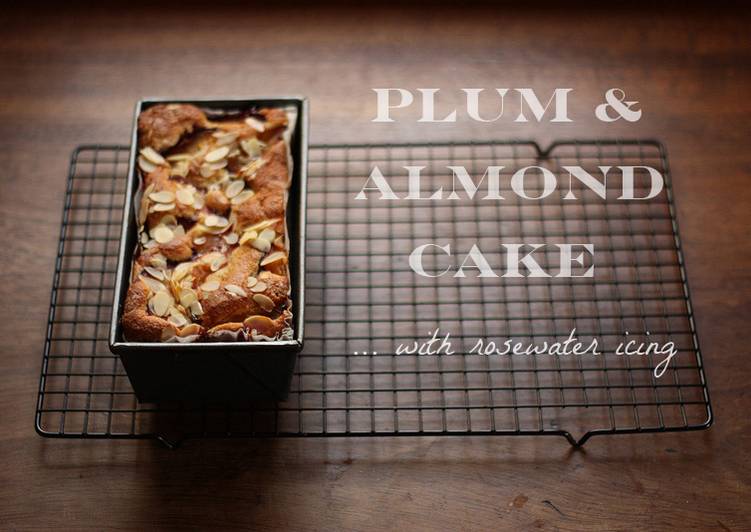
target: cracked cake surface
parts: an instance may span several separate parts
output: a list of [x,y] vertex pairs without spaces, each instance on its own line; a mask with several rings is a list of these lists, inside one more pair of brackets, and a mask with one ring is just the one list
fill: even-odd
[[284,109],[272,108],[251,109],[233,114],[211,117],[198,107],[187,104],[157,104],[141,112],[138,118],[138,170],[141,180],[136,210],[139,235],[122,317],[124,337],[129,342],[259,341],[291,338],[291,309],[288,261],[288,240],[285,217],[291,170],[288,141],[292,118]]

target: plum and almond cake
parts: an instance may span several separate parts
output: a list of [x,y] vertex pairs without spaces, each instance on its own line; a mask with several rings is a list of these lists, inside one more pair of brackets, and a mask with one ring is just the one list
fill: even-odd
[[292,334],[287,232],[284,220],[291,172],[288,135],[294,116],[279,108],[260,108],[241,113],[211,117],[196,106],[184,104],[157,104],[141,112],[138,118],[138,167],[141,179],[136,211],[140,234],[121,322],[127,342],[260,341],[290,338]]

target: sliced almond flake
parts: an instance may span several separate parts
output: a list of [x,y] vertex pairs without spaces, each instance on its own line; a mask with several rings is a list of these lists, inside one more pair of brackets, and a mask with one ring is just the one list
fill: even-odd
[[202,164],[200,168],[200,175],[205,178],[209,177],[213,174],[215,170],[212,168],[210,164]]
[[188,337],[196,335],[196,336],[200,334],[201,327],[197,324],[190,324],[181,329],[178,333],[180,337]]
[[170,317],[169,315],[168,321],[177,327],[183,327],[189,323],[188,319],[179,311],[175,307],[171,307],[169,311]]
[[143,172],[147,174],[153,172],[157,169],[157,166],[141,155],[138,159],[138,166]]
[[272,311],[275,307],[274,301],[267,296],[261,293],[253,294],[253,299],[261,308],[267,312]]
[[251,127],[252,128],[259,132],[263,132],[265,131],[265,127],[264,123],[257,119],[253,117],[249,117],[245,119],[245,123]]
[[149,261],[150,265],[156,268],[161,269],[166,269],[167,265],[167,259],[162,254],[158,253],[151,257]]
[[229,234],[224,236],[223,238],[225,242],[229,245],[233,245],[237,243],[239,239],[239,236],[235,233],[231,233]]
[[172,210],[176,207],[174,203],[158,203],[154,205],[152,210],[155,212],[164,212]]
[[225,286],[225,290],[235,295],[242,297],[247,297],[247,294],[241,287],[234,284],[228,284]]
[[164,244],[170,242],[174,238],[174,234],[172,230],[167,227],[163,225],[158,225],[153,231],[153,236],[154,240],[160,244]]
[[225,194],[227,198],[233,198],[242,192],[245,187],[244,181],[240,180],[234,180],[228,185],[225,190]]
[[205,244],[207,240],[205,236],[201,236],[193,239],[193,243],[196,245],[201,245]]
[[212,272],[215,272],[219,270],[227,261],[227,259],[223,256],[222,256],[213,260],[210,264],[210,268]]
[[248,179],[253,179],[258,171],[265,163],[264,159],[257,159],[246,165],[239,171],[240,175]]
[[202,209],[205,203],[205,202],[202,196],[198,195],[197,195],[193,203],[193,207],[198,210]]
[[144,249],[148,249],[146,250],[153,248],[159,244],[154,240],[150,240],[144,244],[143,245]]
[[259,281],[256,283],[251,287],[250,288],[251,292],[258,293],[264,292],[268,287],[266,283],[262,281]]
[[195,196],[193,192],[190,188],[185,187],[177,188],[176,197],[177,201],[185,205],[192,205],[195,200]]
[[[224,159],[214,163],[209,163],[209,165],[210,169],[214,172],[219,170],[223,170],[228,164],[228,160]],[[227,175],[223,174],[221,177],[222,179],[226,179]]]
[[191,289],[184,289],[180,295],[180,304],[184,307],[189,307],[194,302],[198,300],[197,294]]
[[180,237],[184,236],[185,234],[185,230],[183,226],[181,225],[177,225],[173,230],[175,236]]
[[161,190],[163,191],[153,192],[149,195],[149,199],[158,203],[170,203],[174,202],[175,198],[175,194],[168,190]]
[[259,157],[265,144],[257,139],[258,138],[253,137],[253,138],[242,140],[240,143],[240,145],[247,155],[254,158]]
[[227,159],[232,159],[237,157],[241,155],[242,152],[237,148],[235,146],[229,153],[227,157],[229,158]]
[[177,220],[175,216],[171,214],[167,214],[160,219],[159,223],[163,225],[165,225],[169,227],[176,226],[177,224]]
[[157,269],[150,266],[144,266],[144,268],[143,269],[153,277],[160,280],[165,280],[165,276],[163,271]]
[[141,233],[140,240],[141,244],[145,244],[148,242],[149,238],[148,234],[146,232],[142,232],[144,233]]
[[256,239],[258,235],[257,232],[253,231],[248,231],[244,232],[239,241],[239,245],[243,245],[248,242]]
[[216,140],[217,146],[222,146],[229,145],[235,142],[239,134],[232,132],[225,132],[217,131],[212,135]]
[[226,145],[221,147],[213,150],[207,153],[203,160],[209,163],[214,163],[219,161],[227,156],[230,150]]
[[139,277],[147,286],[152,292],[156,293],[162,291],[166,291],[166,287],[158,281],[152,278],[141,275]]
[[195,301],[190,305],[189,309],[193,316],[200,317],[203,313],[203,309],[199,301]]
[[265,252],[269,251],[271,247],[271,243],[267,240],[260,237],[258,237],[251,243],[252,247],[261,251]]
[[286,254],[281,251],[277,251],[266,256],[260,263],[261,266],[264,266],[285,258]]
[[234,205],[238,205],[243,203],[247,200],[251,198],[255,195],[254,190],[246,189],[236,196],[231,199],[231,203]]
[[246,284],[250,289],[258,283],[258,279],[257,278],[253,276],[249,276],[247,280]]
[[171,279],[175,281],[179,281],[185,277],[193,268],[193,262],[185,262],[177,265],[172,272]]
[[145,196],[141,198],[141,202],[139,207],[138,216],[138,221],[140,226],[144,225],[147,219],[149,212],[149,208],[150,204],[148,198]]
[[215,260],[219,258],[223,258],[223,254],[219,252],[213,252],[203,255],[200,259],[201,263],[206,264],[210,264]]
[[167,157],[166,156],[167,161],[174,162],[180,162],[191,161],[193,158],[193,156],[189,154],[185,153],[182,153],[178,154],[174,154]]
[[161,317],[166,315],[170,306],[172,303],[172,299],[169,294],[165,291],[160,291],[155,294],[149,301],[149,306],[152,313],[156,315]]
[[205,225],[209,227],[213,227],[218,226],[219,218],[217,215],[211,214],[205,217],[204,221]]
[[276,236],[276,232],[272,229],[270,228],[266,228],[260,233],[259,238],[261,238],[270,241],[270,242],[274,240]]
[[146,159],[150,162],[156,165],[167,165],[167,162],[157,151],[150,147],[146,147],[141,149],[139,153]]
[[213,224],[217,227],[225,227],[229,225],[229,223],[228,219],[222,216],[218,216],[215,224]]
[[269,227],[274,225],[279,222],[280,218],[273,218],[275,219],[270,219],[259,222],[254,225],[249,227],[244,230],[248,231],[255,231],[259,232]]
[[209,281],[207,281],[203,283],[200,287],[201,290],[205,292],[209,292],[214,291],[218,289],[220,285],[219,281],[213,280]]

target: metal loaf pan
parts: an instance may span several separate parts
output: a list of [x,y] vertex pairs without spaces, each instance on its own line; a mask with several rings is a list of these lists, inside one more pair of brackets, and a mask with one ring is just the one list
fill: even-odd
[[[217,100],[201,99],[182,100],[168,99],[143,99],[136,104],[130,153],[109,339],[110,350],[120,357],[138,399],[145,402],[165,400],[282,400],[286,398],[297,357],[303,346],[304,310],[306,189],[308,137],[308,102],[302,97],[279,97],[275,98],[244,98]],[[294,336],[292,340],[261,342],[140,343],[124,341],[120,320],[130,278],[133,256],[137,242],[137,224],[133,205],[139,182],[136,163],[138,152],[137,119],[141,111],[157,103],[182,103],[193,104],[207,111],[228,112],[257,107],[294,107],[297,111],[297,119],[290,140],[293,168],[286,212],[289,241],[289,264]]]

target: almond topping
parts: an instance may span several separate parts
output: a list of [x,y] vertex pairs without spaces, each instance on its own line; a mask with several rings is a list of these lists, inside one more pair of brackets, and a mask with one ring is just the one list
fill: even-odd
[[247,231],[261,231],[276,224],[281,219],[276,218],[274,219],[270,219],[259,222],[245,229]]
[[196,300],[191,304],[189,308],[192,315],[196,317],[200,317],[203,313],[203,310],[201,305],[199,301]]
[[281,251],[277,251],[266,256],[260,263],[261,267],[267,265],[282,259],[286,257],[285,253]]
[[217,290],[219,288],[220,284],[219,282],[215,280],[210,280],[212,281],[207,281],[203,283],[200,287],[201,290],[205,292],[209,292]]
[[272,311],[275,307],[274,301],[267,296],[263,294],[257,293],[253,295],[253,299],[264,311],[268,312]]
[[145,147],[138,152],[147,160],[155,165],[167,165],[167,161],[157,152],[153,148],[149,147]]
[[216,131],[212,136],[217,139],[217,146],[223,146],[231,144],[238,138],[238,134],[233,132],[226,132]]
[[171,162],[176,162],[189,161],[193,159],[193,156],[189,154],[183,153],[179,154],[169,155],[166,159]]
[[266,283],[262,281],[258,281],[251,287],[250,288],[251,292],[257,293],[264,292],[268,287]]
[[179,331],[179,337],[183,337],[200,334],[201,327],[197,324],[189,324]]
[[191,205],[194,203],[195,199],[194,193],[191,189],[183,187],[184,188],[178,188],[176,194],[177,201],[185,205]]
[[152,256],[149,261],[152,266],[159,269],[166,269],[167,265],[167,261],[165,257],[161,254],[157,254]]
[[217,271],[225,264],[227,260],[224,256],[220,256],[213,260],[210,264],[210,268],[212,272],[216,272]]
[[243,297],[247,297],[247,293],[239,286],[232,284],[227,284],[225,287],[226,290],[231,293],[238,296]]
[[182,327],[188,324],[188,320],[179,310],[172,306],[169,311],[170,315],[168,321],[177,327]]
[[267,240],[271,242],[275,239],[276,235],[275,231],[272,229],[268,228],[266,229],[265,229],[260,233],[259,238],[261,238]]
[[149,300],[149,306],[152,313],[156,315],[161,317],[166,315],[171,304],[172,304],[172,300],[169,294],[165,291],[161,291],[156,293],[154,297]]
[[174,203],[158,203],[153,206],[152,210],[155,212],[164,212],[172,210],[176,207]]
[[246,283],[249,288],[251,288],[258,283],[258,282],[257,278],[253,276],[249,276]]
[[258,235],[255,231],[247,231],[245,232],[244,232],[239,241],[239,245],[243,245],[248,242],[256,239]]
[[233,205],[238,205],[243,203],[255,195],[254,190],[246,189],[236,196],[230,200]]
[[259,132],[263,132],[265,131],[265,127],[264,123],[257,119],[253,117],[248,117],[245,121],[247,125]]
[[200,175],[205,178],[209,177],[214,173],[214,169],[208,164],[202,164],[200,168]]
[[192,262],[186,262],[180,264],[176,266],[172,273],[171,279],[175,281],[179,281],[185,277],[188,273],[188,272],[192,270],[193,264]]
[[144,268],[143,269],[153,277],[159,280],[165,280],[165,276],[163,271],[157,269],[150,266],[144,266]]
[[196,292],[191,289],[184,289],[180,295],[180,304],[184,307],[189,307],[194,302],[198,300]]
[[200,236],[193,239],[193,243],[196,245],[201,245],[205,244],[207,240],[205,236]]
[[257,138],[253,137],[254,138],[247,139],[240,142],[240,145],[247,155],[251,157],[259,157],[261,153],[262,149],[265,145],[264,143],[259,141]]
[[154,229],[153,233],[153,237],[158,243],[163,244],[170,242],[174,236],[173,231],[164,225],[160,225]]
[[139,277],[147,286],[152,292],[156,293],[161,291],[165,291],[166,289],[164,285],[158,281],[150,277],[140,276]]
[[245,186],[244,181],[239,180],[235,180],[228,185],[225,190],[225,194],[227,198],[233,198],[242,192]]
[[205,218],[204,223],[207,227],[219,228],[223,228],[229,226],[229,222],[226,217],[210,214]]
[[223,146],[214,150],[213,150],[206,154],[205,158],[204,158],[206,162],[211,163],[217,162],[224,158],[228,155],[229,151],[229,147]]
[[141,155],[138,159],[138,166],[143,172],[147,174],[155,171],[158,167],[149,161],[145,157]]
[[168,190],[164,190],[157,192],[152,192],[149,196],[150,199],[158,203],[170,203],[174,202],[175,198],[175,194]]
[[238,235],[235,233],[231,233],[229,234],[224,236],[223,238],[228,245],[233,245],[237,243],[239,239]]
[[271,249],[271,243],[267,240],[260,237],[257,237],[251,244],[252,247],[260,251],[267,252]]

